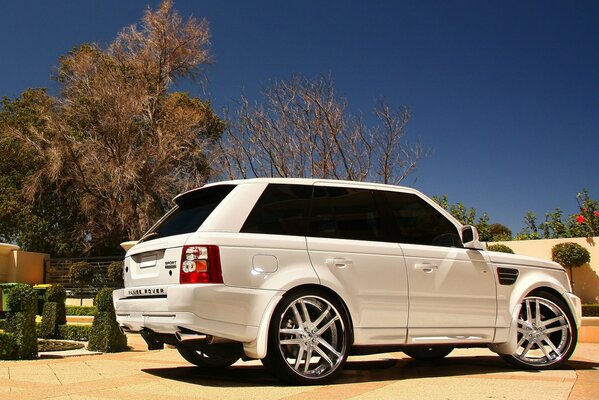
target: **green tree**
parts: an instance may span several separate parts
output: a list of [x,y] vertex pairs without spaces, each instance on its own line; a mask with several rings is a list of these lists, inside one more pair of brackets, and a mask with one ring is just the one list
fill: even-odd
[[490,224],[490,217],[486,212],[482,213],[477,219],[477,212],[475,208],[469,208],[460,202],[453,204],[449,203],[447,194],[440,197],[434,195],[432,199],[443,208],[448,211],[455,218],[461,223],[465,225],[472,225],[476,226],[481,241],[487,241],[508,240],[510,239],[504,239],[505,236],[495,237],[495,231],[500,224]]
[[537,219],[536,215],[532,212],[528,211],[524,218],[524,227],[521,231],[517,236],[517,240],[532,240],[540,238],[539,232],[539,228],[537,224]]
[[[81,218],[75,200],[70,196],[65,196],[57,190],[56,185],[45,180],[40,180],[38,170],[44,166],[44,156],[15,140],[12,134],[14,130],[34,130],[42,133],[47,125],[36,111],[40,107],[49,107],[53,102],[44,89],[31,89],[24,92],[21,97],[13,100],[4,97],[0,102],[0,242],[14,242],[26,250],[44,252],[60,257],[67,257],[80,253],[81,249],[76,241],[72,241],[72,232]],[[31,182],[37,182],[40,190],[32,190]]]
[[[26,109],[31,115],[22,123],[9,120],[3,125],[3,136],[15,144],[15,150],[31,154],[36,163],[34,173],[23,177],[22,186],[14,189],[28,192],[27,203],[32,204],[52,187],[60,209],[74,212],[74,228],[65,230],[82,249],[97,255],[114,253],[123,240],[139,238],[170,205],[170,199],[179,192],[205,183],[211,173],[210,152],[225,126],[213,111],[209,103],[187,93],[172,91],[176,81],[200,77],[204,66],[212,61],[209,53],[210,33],[207,21],[190,18],[185,21],[173,10],[171,1],[165,1],[155,10],[148,9],[140,24],[124,28],[106,49],[94,44],[81,45],[62,57],[55,77],[60,86],[60,96],[50,96],[39,90],[40,100]],[[53,215],[42,214],[40,224],[59,225],[61,220]],[[21,98],[5,104],[16,107],[26,98],[26,92]],[[40,122],[32,125],[28,120]]]

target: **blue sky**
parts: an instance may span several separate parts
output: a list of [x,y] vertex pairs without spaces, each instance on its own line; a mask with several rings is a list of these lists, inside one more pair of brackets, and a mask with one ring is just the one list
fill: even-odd
[[[420,162],[417,171],[403,183],[431,195],[447,194],[452,202],[460,201],[490,214],[492,221],[504,223],[517,233],[528,209],[540,216],[558,206],[570,214],[576,210],[576,193],[586,186],[594,198],[599,198],[598,156],[599,144],[599,1],[344,1],[338,0],[316,1],[203,1],[177,0],[174,6],[181,14],[207,18],[212,26],[214,63],[206,69],[208,86],[185,85],[185,89],[212,100],[217,111],[245,92],[251,99],[271,79],[286,79],[299,72],[309,77],[330,73],[335,79],[338,92],[349,100],[351,110],[369,115],[375,98],[383,98],[392,105],[407,105],[413,112],[408,132],[433,150],[431,157]],[[109,43],[122,27],[138,21],[147,5],[157,5],[158,1],[44,1],[23,0],[0,2],[0,96],[15,97],[28,87],[57,87],[49,77],[60,56],[83,42]]]

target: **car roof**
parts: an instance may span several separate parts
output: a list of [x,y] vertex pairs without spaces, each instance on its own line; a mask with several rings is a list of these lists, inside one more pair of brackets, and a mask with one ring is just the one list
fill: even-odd
[[221,185],[232,185],[265,183],[268,184],[292,184],[303,185],[326,184],[339,186],[372,188],[382,190],[401,190],[416,193],[420,193],[416,190],[408,187],[391,185],[371,182],[367,182],[329,179],[305,178],[250,178],[248,179],[228,180],[209,183],[203,186],[189,190],[178,195],[172,200],[174,200],[180,197],[205,188]]

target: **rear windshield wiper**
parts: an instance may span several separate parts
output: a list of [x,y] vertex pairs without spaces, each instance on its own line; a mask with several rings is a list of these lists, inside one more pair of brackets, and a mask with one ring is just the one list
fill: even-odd
[[159,231],[152,231],[154,232],[150,232],[143,236],[140,240],[140,242],[142,242],[154,237],[158,236],[159,235]]

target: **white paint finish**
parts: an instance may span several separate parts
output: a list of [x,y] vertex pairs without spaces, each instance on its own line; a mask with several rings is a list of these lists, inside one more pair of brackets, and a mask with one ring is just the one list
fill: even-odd
[[252,271],[260,274],[273,273],[278,270],[278,261],[276,256],[272,255],[261,254],[257,254],[253,256],[252,263]]
[[322,285],[338,293],[348,306],[354,326],[361,329],[376,328],[392,328],[395,335],[384,334],[388,337],[394,336],[392,342],[396,343],[405,340],[408,312],[408,288],[405,264],[401,250],[396,244],[376,242],[308,237],[307,240],[310,258]]
[[[320,284],[319,280],[311,265],[306,248],[306,241],[304,237],[242,233],[233,234],[219,233],[200,233],[203,242],[219,245],[224,282],[228,286],[234,287],[253,288],[273,290],[288,290],[303,284]],[[258,272],[253,267],[254,255],[275,257],[277,264],[276,272]]]
[[228,232],[235,233],[240,231],[242,226],[253,207],[267,185],[266,183],[241,183],[234,188],[206,219],[198,229],[199,232]]
[[[568,293],[569,283],[563,269],[550,262],[475,250],[349,240],[238,233],[245,219],[268,183],[326,184],[412,193],[421,197],[460,229],[461,225],[427,197],[412,189],[384,185],[334,181],[283,179],[258,179],[232,182],[238,185],[204,222],[197,232],[140,243],[130,249],[125,260],[125,284],[127,288],[167,288],[167,298],[122,300],[123,291],[115,291],[115,303],[120,323],[135,329],[143,327],[173,333],[181,326],[208,334],[241,341],[247,354],[254,357],[263,357],[266,353],[268,330],[273,311],[286,291],[305,284],[320,285],[335,292],[347,306],[353,323],[355,343],[361,345],[454,343],[497,343],[493,350],[504,351],[512,348],[516,336],[515,323],[522,298],[538,287],[549,287],[561,294],[571,307],[578,322],[580,318],[579,300]],[[219,245],[225,285],[178,285],[182,246],[191,244]],[[496,267],[517,268],[521,275],[513,286],[498,285]]]
[[496,277],[483,252],[472,250],[431,246],[400,244],[405,256],[410,293],[410,305],[408,342],[419,342],[421,337],[446,336],[445,330],[452,332],[451,336],[482,337],[488,340],[493,338],[496,318]]

